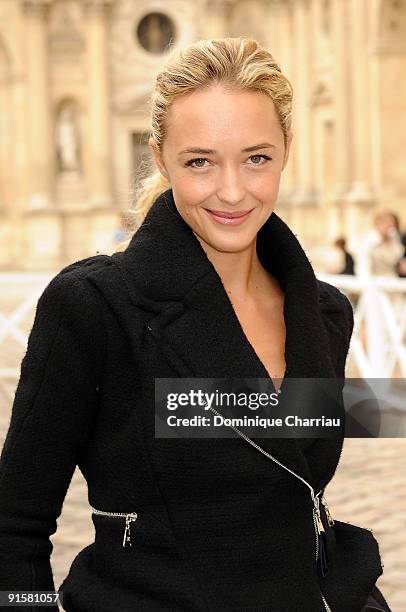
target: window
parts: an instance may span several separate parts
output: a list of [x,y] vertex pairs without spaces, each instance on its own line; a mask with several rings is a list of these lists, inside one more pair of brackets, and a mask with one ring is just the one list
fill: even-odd
[[154,54],[162,54],[173,40],[175,35],[175,28],[171,19],[163,13],[156,12],[152,12],[143,17],[138,24],[136,31],[136,37],[143,48],[147,51]]

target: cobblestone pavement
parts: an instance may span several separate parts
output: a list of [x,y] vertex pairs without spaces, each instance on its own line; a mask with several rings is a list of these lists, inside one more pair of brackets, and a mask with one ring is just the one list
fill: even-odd
[[379,543],[384,572],[377,583],[393,612],[406,612],[406,439],[383,438],[379,439],[363,439],[349,438],[345,440],[343,452],[336,474],[326,489],[326,494],[332,514],[339,520],[371,529]]

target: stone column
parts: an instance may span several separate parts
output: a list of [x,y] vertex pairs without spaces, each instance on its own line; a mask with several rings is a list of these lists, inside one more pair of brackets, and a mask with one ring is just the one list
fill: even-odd
[[293,118],[294,130],[293,155],[296,190],[292,201],[296,204],[302,204],[313,203],[314,197],[312,190],[312,177],[313,173],[312,162],[312,141],[310,95],[310,51],[309,4],[308,0],[296,0],[293,5],[293,23],[291,43],[293,48],[292,52],[293,70],[292,79],[295,93],[294,98]]
[[352,231],[356,236],[363,232],[363,225],[365,225],[365,216],[374,200],[373,189],[371,183],[370,100],[368,29],[368,4],[363,0],[349,0],[350,43],[351,107],[351,112],[350,116],[352,141],[351,180],[350,190],[346,197],[347,203],[347,210],[346,221],[348,234]]
[[316,192],[317,204],[320,216],[320,225],[324,230],[327,220],[326,178],[325,173],[326,167],[324,154],[325,148],[325,133],[326,111],[329,105],[328,100],[329,93],[327,89],[326,76],[331,71],[330,60],[330,51],[326,45],[324,33],[322,29],[322,13],[321,0],[310,0],[310,36],[312,43],[313,77],[309,85],[313,115],[310,128],[312,136],[312,149],[314,177],[314,187]]
[[86,20],[87,54],[86,58],[88,91],[87,102],[87,135],[84,152],[86,175],[89,197],[89,204],[94,207],[105,207],[112,205],[112,181],[111,172],[112,168],[111,155],[112,148],[111,142],[110,92],[107,53],[107,10],[111,4],[111,0],[85,0],[84,7]]
[[[270,28],[270,50],[280,66],[283,73],[292,83],[294,90],[294,98],[296,94],[294,84],[292,81],[292,29],[291,8],[290,3],[283,0],[275,0],[273,7],[273,21]],[[280,195],[281,203],[288,205],[290,195],[293,188],[293,174],[294,158],[293,151],[297,146],[296,137],[296,120],[293,115],[292,131],[294,132],[294,138],[291,147],[290,157],[281,177]],[[285,207],[284,214],[288,220],[289,216],[288,208]],[[275,45],[272,43],[275,39]],[[276,31],[274,36],[274,29]]]
[[331,23],[333,40],[333,51],[334,63],[333,67],[334,81],[334,102],[336,143],[335,144],[335,190],[334,197],[335,201],[338,205],[342,205],[344,198],[350,188],[350,165],[351,153],[350,130],[350,113],[349,109],[350,97],[349,65],[347,32],[349,24],[347,2],[332,2],[332,19]]
[[24,212],[29,195],[28,190],[31,186],[29,181],[21,180],[21,177],[29,177],[29,172],[32,172],[26,133],[26,102],[28,94],[22,66],[18,65],[15,72],[11,76],[10,91],[12,132],[13,136],[12,157],[10,164],[10,179],[12,186],[12,193],[13,199],[8,210],[8,218],[11,230],[9,248],[9,260],[15,268],[19,268],[27,254],[24,238]]
[[0,207],[2,214],[2,220],[0,224],[0,264],[5,267],[10,266],[17,268],[23,260],[24,254],[24,209],[26,201],[26,180],[21,180],[21,177],[27,177],[29,168],[27,151],[26,114],[26,105],[27,95],[22,54],[23,38],[20,22],[6,50],[0,47]]
[[[350,151],[348,136],[344,136],[347,125],[348,114],[345,109],[348,99],[347,67],[345,62],[346,50],[345,44],[346,36],[345,25],[343,17],[346,1],[334,2],[327,6],[320,0],[312,0],[312,41],[314,61],[314,87],[313,91],[314,113],[313,127],[314,139],[313,157],[315,166],[315,185],[317,190],[318,208],[320,216],[320,241],[330,242],[342,233],[342,218],[343,214],[342,197],[348,190],[348,159]],[[340,194],[341,201],[336,201]]]
[[54,153],[52,123],[52,113],[49,88],[49,75],[46,20],[50,0],[23,0],[23,6],[25,21],[25,38],[27,65],[27,84],[28,98],[26,102],[27,124],[27,139],[29,144],[30,164],[30,171],[27,179],[28,185],[27,192],[27,209],[42,209],[51,206],[53,201]]

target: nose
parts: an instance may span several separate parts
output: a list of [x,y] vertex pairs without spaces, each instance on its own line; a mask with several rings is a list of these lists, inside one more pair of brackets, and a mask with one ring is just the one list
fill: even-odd
[[244,200],[245,194],[245,189],[243,181],[237,168],[230,164],[225,166],[219,174],[218,179],[217,196],[220,201],[231,206],[238,205]]

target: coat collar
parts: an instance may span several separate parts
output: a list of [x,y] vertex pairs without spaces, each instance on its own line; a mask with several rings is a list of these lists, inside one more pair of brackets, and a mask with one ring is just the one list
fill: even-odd
[[[174,200],[172,190],[168,189],[156,199],[124,252],[115,253],[111,258],[119,266],[133,304],[148,313],[148,327],[155,337],[166,359],[180,377],[202,377],[269,378],[268,373],[244,333],[220,278],[190,227],[178,212]],[[276,277],[285,294],[284,311],[286,330],[286,377],[336,377],[331,360],[328,337],[323,323],[320,305],[319,285],[311,265],[297,238],[282,219],[274,211],[257,233],[257,253],[264,267]],[[269,452],[273,452],[305,478],[311,479],[311,473],[302,453],[306,445],[306,440],[268,438],[254,439]]]
[[[132,238],[125,252],[114,255],[118,259],[132,302],[154,314],[149,322],[157,335],[165,333],[167,339],[185,362],[185,368],[194,376],[219,376],[227,375],[269,377],[267,372],[245,336],[220,278],[190,227],[178,212],[174,200],[172,190],[168,189],[155,200],[141,225]],[[292,377],[335,377],[329,354],[328,338],[323,325],[320,304],[319,284],[309,261],[297,238],[282,219],[274,211],[257,234],[257,254],[263,265],[278,281],[285,294],[284,312],[286,327],[286,375]],[[188,334],[182,337],[181,320]],[[208,354],[212,356],[209,368],[206,362]],[[190,343],[185,343],[185,337],[190,337]],[[200,352],[194,349],[200,345]]]

